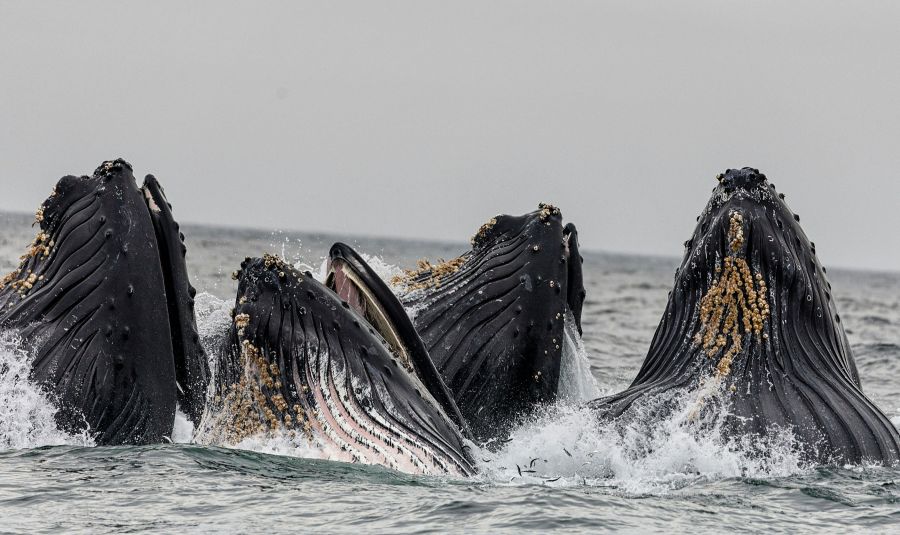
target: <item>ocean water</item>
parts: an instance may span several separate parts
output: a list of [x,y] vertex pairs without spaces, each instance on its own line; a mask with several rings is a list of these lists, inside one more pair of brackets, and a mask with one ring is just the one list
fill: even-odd
[[[583,321],[584,340],[572,340],[564,362],[563,401],[524,421],[500,452],[477,451],[480,475],[462,480],[410,476],[377,467],[328,462],[321,453],[284,441],[246,441],[239,450],[190,445],[190,427],[179,422],[171,444],[146,447],[93,447],[89,436],[69,436],[54,427],[52,406],[28,379],[27,353],[11,332],[0,333],[0,533],[126,533],[149,532],[245,533],[510,533],[559,530],[569,533],[608,531],[641,532],[842,532],[895,533],[900,531],[900,468],[866,466],[806,467],[791,454],[790,436],[775,436],[763,443],[724,442],[712,428],[699,434],[684,424],[691,396],[676,392],[666,402],[678,407],[670,420],[653,425],[601,425],[578,406],[581,400],[625,388],[637,371],[664,308],[678,258],[640,257],[586,252],[585,281],[588,292]],[[198,320],[203,340],[211,348],[227,324],[237,285],[229,276],[245,256],[273,252],[317,272],[332,241],[342,240],[360,249],[386,274],[422,258],[451,258],[466,249],[465,241],[450,244],[256,230],[236,230],[186,225],[189,268],[198,294]],[[900,426],[900,274],[830,270],[829,274],[866,392]],[[9,271],[34,234],[30,216],[0,213],[0,271]]]

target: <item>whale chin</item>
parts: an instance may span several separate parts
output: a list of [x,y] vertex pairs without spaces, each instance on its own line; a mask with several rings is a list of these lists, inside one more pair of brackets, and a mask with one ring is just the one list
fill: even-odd
[[61,428],[74,432],[87,431],[101,444],[151,443],[163,441],[172,431],[177,403],[196,422],[202,412],[208,378],[208,364],[197,334],[193,308],[194,289],[190,286],[185,261],[186,248],[160,184],[150,175],[139,190],[129,164],[122,160],[104,162],[91,176],[64,176],[37,212],[36,222],[41,228],[17,269],[0,282],[0,326],[17,331],[32,353],[31,375],[49,394],[58,409],[56,417]]
[[852,353],[814,244],[807,239],[795,215],[765,176],[752,168],[724,172],[686,247],[685,257],[677,273],[669,301],[644,363],[629,390],[591,403],[605,418],[623,415],[634,402],[678,388],[708,393],[697,396],[692,414],[719,410],[725,421],[724,432],[733,437],[766,437],[774,428],[791,430],[798,448],[808,460],[820,463],[896,462],[900,457],[900,437],[885,415],[863,394]]

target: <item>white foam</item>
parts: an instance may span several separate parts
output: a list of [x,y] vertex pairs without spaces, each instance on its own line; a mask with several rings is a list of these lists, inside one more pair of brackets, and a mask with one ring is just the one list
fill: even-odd
[[173,431],[170,438],[173,443],[180,443],[182,444],[191,442],[194,434],[195,428],[194,424],[190,421],[184,413],[179,408],[176,412]]
[[[396,277],[403,275],[403,271],[400,267],[384,261],[380,256],[370,255],[364,253],[360,253],[362,257],[381,279],[390,286],[392,280]],[[392,287],[392,289],[396,294],[396,289]]]
[[226,336],[231,324],[231,313],[233,302],[223,300],[208,293],[204,292],[196,294],[195,303],[195,313],[201,344],[206,351],[209,363],[211,380],[207,394],[209,398],[212,380],[215,376],[218,362],[218,353],[222,347],[222,343]]
[[[635,407],[618,420],[602,423],[594,411],[564,402],[548,409],[534,420],[523,425],[512,434],[510,442],[497,452],[480,451],[476,453],[484,479],[499,484],[543,484],[555,486],[591,485],[613,487],[630,494],[663,494],[702,479],[715,479],[735,477],[781,477],[799,473],[805,469],[794,447],[793,435],[775,431],[768,439],[731,441],[723,439],[720,429],[721,415],[705,416],[696,421],[692,416],[697,399],[696,393],[670,393],[670,394]],[[671,416],[660,421],[656,415],[661,407],[674,407]]]
[[329,456],[327,451],[310,441],[302,433],[292,437],[288,434],[280,432],[275,433],[269,432],[261,435],[249,437],[232,446],[225,446],[231,449],[249,450],[260,453],[292,457],[314,459],[323,459],[327,460]]
[[231,318],[230,313],[234,301],[226,301],[206,292],[196,294],[195,303],[195,309],[198,331],[201,338],[201,343],[205,348],[210,349],[210,345],[221,339],[230,326]]
[[890,419],[891,423],[900,430],[900,415],[898,415]]
[[34,448],[53,445],[92,445],[93,441],[86,433],[78,434],[68,434],[58,429],[55,420],[57,410],[40,388],[29,377],[31,366],[31,357],[16,334],[8,331],[0,333],[0,449],[17,449]]

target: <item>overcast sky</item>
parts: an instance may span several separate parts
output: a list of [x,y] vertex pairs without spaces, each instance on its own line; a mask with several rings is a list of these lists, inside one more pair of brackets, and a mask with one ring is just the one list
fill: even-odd
[[89,174],[101,160],[124,156],[138,173],[159,176],[180,220],[241,226],[464,240],[494,213],[524,213],[549,200],[579,227],[584,248],[679,256],[720,170],[748,165],[760,168],[788,197],[825,264],[900,270],[900,1],[525,1],[258,1],[48,2],[0,0],[0,210],[33,211],[62,174]]

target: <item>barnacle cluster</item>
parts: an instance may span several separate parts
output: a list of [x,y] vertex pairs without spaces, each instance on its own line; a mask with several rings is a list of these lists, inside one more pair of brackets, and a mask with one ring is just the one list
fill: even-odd
[[49,257],[55,244],[48,234],[43,231],[39,233],[28,247],[25,253],[20,258],[21,263],[20,267],[5,275],[0,281],[0,291],[10,286],[16,290],[20,297],[24,297],[38,282],[44,279],[43,275],[37,275],[32,269],[26,270],[25,266],[29,265],[28,261],[33,258],[42,259]]
[[700,309],[700,328],[693,341],[701,347],[709,359],[721,354],[715,373],[719,378],[730,375],[732,362],[744,347],[745,339],[753,335],[758,337],[763,336],[763,327],[770,314],[766,283],[761,273],[753,273],[745,258],[739,256],[744,244],[743,217],[739,212],[731,212],[728,234],[730,253],[724,260],[724,267],[716,267],[716,279],[701,300]]
[[492,218],[481,226],[476,233],[470,240],[470,242],[473,246],[477,244],[481,240],[485,239],[488,233],[497,223],[497,218]]
[[30,270],[24,271],[20,268],[9,273],[0,280],[0,291],[9,286],[18,293],[20,298],[24,298],[33,287],[39,282],[44,280],[44,275],[38,275]]
[[293,435],[299,430],[311,439],[311,425],[307,414],[299,404],[295,404],[291,407],[283,395],[281,373],[277,363],[269,363],[261,350],[245,339],[241,342],[240,361],[243,372],[238,382],[228,386],[223,397],[217,396],[215,401],[221,405],[222,413],[229,420],[224,428],[226,440],[233,443],[239,442],[245,438],[269,431],[288,430]]
[[442,284],[443,279],[457,272],[464,264],[466,260],[464,257],[459,257],[446,261],[440,258],[437,263],[433,264],[426,259],[422,259],[417,262],[417,268],[413,270],[404,270],[403,274],[393,277],[390,282],[394,285],[405,285],[408,290],[414,290],[438,287]]
[[281,270],[290,269],[290,268],[279,256],[266,253],[263,256],[264,265],[266,269],[270,269],[276,267]]
[[52,198],[56,196],[56,186],[54,186],[47,200],[39,206],[35,213],[35,220],[34,224],[40,224],[44,221],[45,217],[45,210],[47,205]]
[[242,313],[240,314],[236,314],[234,318],[234,324],[238,331],[239,336],[243,336],[246,328],[250,322],[250,318],[249,314]]
[[545,222],[552,216],[557,216],[561,214],[561,211],[555,206],[551,204],[547,203],[539,203],[538,208],[540,212],[539,216],[541,221]]
[[55,246],[55,243],[46,232],[40,232],[29,246],[26,252],[20,259],[24,261],[30,258],[36,257],[39,258],[45,258],[49,257],[53,247]]

